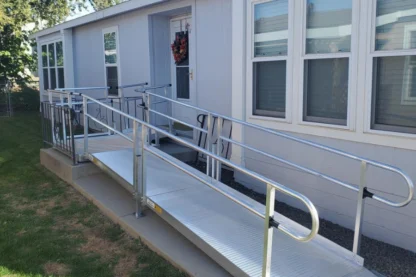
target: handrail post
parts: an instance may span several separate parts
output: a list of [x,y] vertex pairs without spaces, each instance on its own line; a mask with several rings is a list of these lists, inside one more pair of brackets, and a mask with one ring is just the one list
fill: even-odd
[[88,101],[87,103],[88,99],[85,97],[83,97],[83,107],[84,125],[84,155],[86,156],[88,153],[88,128],[89,130],[88,123],[88,115],[87,117]]
[[273,235],[274,227],[270,225],[270,220],[274,217],[275,199],[275,188],[269,184],[267,184],[266,207],[264,226],[264,237],[263,254],[263,258],[262,277],[269,277],[271,272],[271,259],[272,249]]
[[[222,149],[222,142],[221,138],[223,126],[223,121],[222,117],[218,117],[217,124],[217,143],[216,148],[217,146],[216,153],[217,155],[221,157]],[[219,181],[221,181],[221,174],[222,166],[220,161],[216,161],[216,179]]]
[[[172,134],[173,134],[173,122],[169,119],[168,118],[169,129],[169,133]],[[173,112],[172,105],[173,107],[172,102],[169,102],[168,105],[168,112],[169,110],[169,105],[170,107],[171,112]],[[164,90],[165,97],[168,97],[168,93],[167,88],[169,87],[165,87]]]
[[[213,118],[212,114],[209,113],[207,119],[207,135],[206,150],[209,152],[211,152],[212,134],[212,130]],[[206,173],[209,177],[210,175],[210,167],[212,166],[211,163],[211,158],[208,156],[207,155],[206,162]]]
[[71,93],[67,93],[68,97],[67,95],[68,99],[68,105],[71,110],[72,108],[72,97]]
[[[150,95],[145,94],[146,98],[145,101],[146,105],[145,109],[146,113],[146,121],[149,125],[150,123],[150,111],[151,107],[150,106],[151,104]],[[151,141],[151,130],[148,130],[147,133],[149,144]]]
[[147,126],[143,125],[142,124],[141,137],[141,155],[140,176],[141,174],[140,182],[139,191],[141,198],[141,208],[143,212],[143,210],[147,202],[147,175],[146,164],[145,145],[149,145],[150,141],[149,139],[148,141],[149,135],[148,137],[149,130]]
[[[143,183],[141,179],[142,173],[143,172],[142,163],[139,162],[139,158],[142,159],[140,155],[140,138],[141,140],[139,129],[139,124],[137,121],[133,121],[133,176],[134,196],[136,204],[136,218],[143,216],[143,213],[141,201],[142,194],[141,193],[142,189],[141,186]],[[143,149],[141,152],[143,153]]]
[[367,163],[364,161],[361,162],[360,176],[360,180],[358,196],[357,210],[356,212],[355,227],[353,247],[353,252],[357,255],[361,254],[360,253],[362,233],[362,228],[363,218],[365,203],[366,193],[365,195],[366,189],[366,181],[367,167]]

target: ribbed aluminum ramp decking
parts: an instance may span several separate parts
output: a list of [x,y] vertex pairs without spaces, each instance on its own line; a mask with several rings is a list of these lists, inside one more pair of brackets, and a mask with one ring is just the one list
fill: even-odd
[[[161,159],[146,152],[147,205],[228,271],[235,276],[261,276],[262,272],[264,221],[252,213],[201,182],[177,169]],[[362,258],[326,239],[318,235],[310,243],[304,243],[291,239],[274,228],[271,276],[296,276],[342,277],[351,276],[371,277],[376,276],[362,266]],[[90,154],[90,160],[131,186],[133,185],[133,154],[131,150],[120,150],[116,151]],[[203,179],[208,180],[218,188],[236,197],[241,201],[260,212],[265,213],[265,206],[247,197],[159,150],[153,147],[166,160],[180,163],[182,167]],[[306,234],[309,230],[275,212],[275,219],[295,231]]]

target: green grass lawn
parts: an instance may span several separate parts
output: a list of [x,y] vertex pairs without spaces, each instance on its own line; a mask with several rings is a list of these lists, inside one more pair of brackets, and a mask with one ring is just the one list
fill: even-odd
[[186,276],[162,258],[158,256],[139,241],[131,238],[118,227],[101,214],[99,210],[91,204],[70,186],[53,175],[39,164],[39,150],[42,146],[41,135],[40,117],[37,112],[16,114],[13,118],[0,118],[0,276],[84,276]]

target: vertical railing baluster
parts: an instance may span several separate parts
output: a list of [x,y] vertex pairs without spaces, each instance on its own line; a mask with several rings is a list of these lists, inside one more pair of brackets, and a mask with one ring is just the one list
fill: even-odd
[[269,277],[271,272],[271,256],[272,252],[273,232],[273,227],[270,223],[274,216],[275,196],[275,188],[268,184],[267,185],[266,208],[265,218],[264,225],[264,235],[263,254],[263,258],[262,277]]
[[84,128],[84,154],[85,156],[88,155],[88,118],[87,114],[88,102],[87,103],[88,99],[85,97],[83,97],[83,104]]
[[[207,120],[207,133],[206,150],[209,152],[211,152],[212,139],[212,122],[213,118],[211,114],[209,112]],[[211,158],[208,156],[206,156],[206,173],[209,177],[210,176]]]
[[[217,122],[217,147],[216,154],[221,157],[222,151],[222,140],[221,138],[223,126],[223,120],[219,115]],[[219,181],[221,181],[221,174],[222,166],[220,161],[218,159],[216,162],[216,179]]]
[[364,161],[361,162],[360,176],[360,180],[358,196],[357,210],[356,212],[355,227],[353,247],[353,253],[359,255],[361,246],[362,230],[363,217],[365,204],[365,200],[366,196],[365,194],[367,190],[366,187],[366,183],[367,163]]

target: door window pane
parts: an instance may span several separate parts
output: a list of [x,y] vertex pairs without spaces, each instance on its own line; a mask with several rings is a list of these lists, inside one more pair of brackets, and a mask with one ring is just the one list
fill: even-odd
[[43,67],[47,67],[48,65],[48,60],[47,49],[47,45],[43,45],[42,48],[42,65]]
[[63,44],[62,41],[56,43],[56,51],[57,65],[59,66],[63,66],[64,64],[63,48]]
[[108,64],[116,64],[117,62],[117,57],[116,38],[116,32],[111,32],[113,33],[108,33],[104,34],[104,38],[105,58],[105,63]]
[[270,56],[287,55],[288,31],[288,0],[276,0],[268,2],[254,5],[254,56],[257,57]]
[[56,72],[55,68],[51,68],[50,71],[50,76],[49,74],[51,83],[51,89],[55,89],[57,88],[56,83],[57,85],[56,80]]
[[54,43],[50,44],[49,43],[48,49],[49,55],[48,53],[49,61],[49,66],[55,66],[55,54]]
[[49,88],[49,84],[48,69],[43,69],[43,84],[44,90],[48,90]]
[[412,82],[416,79],[414,75],[416,70],[409,69],[409,65],[416,64],[416,56],[403,56],[401,57],[382,57],[374,59],[373,96],[373,128],[382,130],[402,132],[412,133],[416,133],[416,99],[412,99],[411,96],[416,94],[416,85]]
[[411,33],[416,30],[416,1],[412,0],[377,0],[376,17],[377,15],[376,26],[376,50],[389,50],[412,49],[416,49],[416,40],[412,37]]
[[65,88],[64,73],[64,69],[62,68],[58,68],[58,84],[59,88]]
[[254,97],[254,115],[285,117],[286,91],[286,61],[271,61],[269,62],[260,62],[254,63],[253,73]]
[[114,96],[118,96],[118,88],[117,90],[118,82],[118,76],[117,67],[113,67],[113,66],[111,67],[106,67],[107,73],[107,86],[112,87],[108,90],[108,94]]
[[320,53],[350,52],[351,48],[352,16],[352,0],[344,0],[340,1],[328,0],[307,0],[306,52],[307,54]]
[[185,99],[189,99],[190,97],[190,93],[189,74],[189,67],[185,66],[187,67],[177,67],[176,70],[176,78],[177,94],[177,98]]
[[348,80],[349,62],[348,58],[339,58],[339,59],[305,60],[305,90],[304,113],[304,120],[309,121],[342,125],[346,125],[348,101]]

